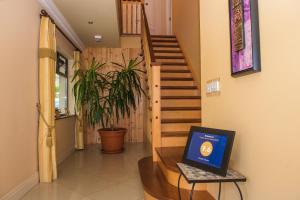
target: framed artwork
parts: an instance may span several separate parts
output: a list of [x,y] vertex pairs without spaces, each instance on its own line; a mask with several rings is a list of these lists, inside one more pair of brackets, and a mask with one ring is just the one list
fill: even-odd
[[60,53],[58,52],[57,51],[57,56],[56,69],[56,73],[65,77],[69,76],[68,75],[68,59]]
[[260,50],[259,28],[258,11],[258,0],[229,0],[230,24],[230,31],[231,39],[230,37],[231,47],[231,72],[232,76],[252,73],[261,71]]

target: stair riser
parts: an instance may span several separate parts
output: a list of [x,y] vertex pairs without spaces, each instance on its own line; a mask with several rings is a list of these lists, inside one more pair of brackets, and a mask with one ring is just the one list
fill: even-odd
[[155,53],[155,56],[183,56],[183,54],[181,53]]
[[187,137],[162,137],[162,147],[182,147],[186,145],[187,141]]
[[156,38],[152,38],[152,40],[159,40],[172,41],[176,41],[177,43],[177,39],[175,38],[166,38],[158,37],[154,37]]
[[161,66],[161,69],[164,70],[188,70],[190,69],[186,66],[168,66],[165,65]]
[[179,45],[177,41],[173,41],[171,42],[152,42],[152,45]]
[[[201,106],[201,102],[200,99],[162,99],[161,102],[162,107],[189,107],[187,106],[194,107],[199,107]],[[180,118],[182,117],[180,116],[179,116]]]
[[182,118],[180,119],[197,118],[201,118],[201,112],[200,110],[197,110],[193,111],[162,111],[161,113],[161,117],[164,119],[175,119]]
[[164,86],[196,86],[197,84],[193,81],[161,81],[161,85]]
[[161,77],[172,78],[192,78],[192,74],[190,73],[161,73]]
[[179,63],[185,63],[186,62],[185,59],[156,59],[156,62],[161,62],[162,63],[166,62]]
[[180,48],[176,47],[153,47],[154,50],[180,50]]
[[175,90],[177,89],[171,90],[167,89],[163,89],[162,91],[161,89],[161,95],[164,96],[188,96],[199,95],[199,91],[197,90]]
[[201,126],[201,123],[170,123],[168,124],[162,124],[161,127],[161,131],[163,132],[167,131],[165,132],[174,131],[189,131],[192,125],[193,126]]

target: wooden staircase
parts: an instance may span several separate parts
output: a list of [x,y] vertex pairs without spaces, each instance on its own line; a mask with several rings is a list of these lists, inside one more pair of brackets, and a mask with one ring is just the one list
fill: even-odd
[[[138,164],[140,174],[142,183],[144,188],[144,200],[179,200],[178,190],[177,185],[178,183],[179,171],[176,166],[176,163],[181,161],[184,149],[183,147],[162,147],[160,148],[156,148],[156,152],[158,153],[159,157],[159,161],[153,163],[152,157],[147,157],[140,160]],[[197,184],[197,185],[193,194],[193,199],[202,200],[215,200],[206,190],[206,184]],[[191,186],[183,179],[181,179],[180,186],[181,199],[184,200],[190,199],[190,190]]]
[[161,127],[162,147],[175,146],[184,146],[187,138],[188,132],[191,126],[196,126],[201,124],[201,98],[199,89],[193,78],[192,74],[178,42],[175,36],[169,36],[155,35],[151,36],[151,40],[155,58],[155,61],[161,64]]
[[[145,9],[142,4],[142,45],[144,60],[144,65],[147,72],[148,104],[147,120],[148,128],[148,137],[151,142],[153,156],[141,159],[138,164],[142,183],[144,188],[144,200],[179,200],[177,184],[179,173],[176,163],[181,161],[188,134],[191,126],[201,126],[201,102],[200,89],[194,78],[179,44],[175,36],[165,35],[150,35]],[[198,184],[193,195],[193,199],[202,200],[211,200],[215,199],[206,191],[206,184]],[[182,200],[189,199],[191,186],[183,179],[181,179],[180,188]]]

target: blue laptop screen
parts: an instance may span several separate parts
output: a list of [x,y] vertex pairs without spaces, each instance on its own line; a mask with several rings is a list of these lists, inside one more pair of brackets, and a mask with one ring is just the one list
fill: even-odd
[[227,142],[227,136],[223,135],[210,134],[208,133],[194,132],[192,136],[190,145],[187,154],[187,159],[200,163],[213,167],[217,168],[221,168],[225,150]]

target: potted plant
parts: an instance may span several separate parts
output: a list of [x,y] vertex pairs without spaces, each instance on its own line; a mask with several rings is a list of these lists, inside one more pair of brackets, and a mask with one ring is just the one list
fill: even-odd
[[97,124],[101,124],[103,128],[99,129],[98,131],[101,138],[102,150],[105,153],[121,153],[124,149],[124,137],[127,131],[125,128],[116,127],[120,118],[129,117],[131,108],[136,109],[139,100],[144,92],[142,88],[140,73],[144,73],[142,70],[138,69],[138,65],[142,62],[137,59],[130,60],[127,64],[123,55],[123,64],[116,63],[112,63],[116,69],[103,74],[100,69],[106,64],[100,64],[94,59],[86,71],[80,69],[76,70],[73,79],[74,83],[73,92],[74,92],[76,108],[81,110],[83,105],[85,108],[85,113],[88,124],[93,127]]

